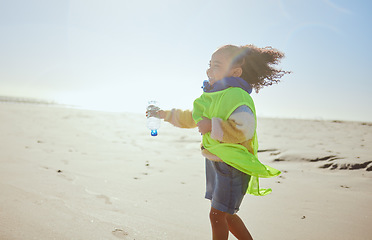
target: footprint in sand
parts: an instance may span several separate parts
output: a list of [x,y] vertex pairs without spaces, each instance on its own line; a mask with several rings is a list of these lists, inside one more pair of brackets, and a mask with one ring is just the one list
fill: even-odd
[[128,234],[128,233],[121,229],[115,228],[112,232],[113,235],[119,238],[124,239]]
[[111,203],[110,198],[105,195],[102,194],[100,195],[95,196],[100,199],[104,199],[106,204],[112,204],[112,201]]

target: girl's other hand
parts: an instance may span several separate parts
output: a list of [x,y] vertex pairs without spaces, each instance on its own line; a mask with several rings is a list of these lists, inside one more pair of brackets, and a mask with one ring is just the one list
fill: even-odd
[[206,133],[210,132],[212,129],[212,123],[210,119],[203,117],[203,120],[202,120],[197,123],[197,127],[198,127],[200,133],[203,135]]

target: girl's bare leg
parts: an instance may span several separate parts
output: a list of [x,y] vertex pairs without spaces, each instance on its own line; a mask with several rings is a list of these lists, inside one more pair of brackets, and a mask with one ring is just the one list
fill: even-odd
[[245,225],[241,219],[237,214],[231,215],[232,214],[227,214],[226,218],[227,220],[229,230],[237,239],[242,240],[253,240],[252,236],[251,235]]
[[212,206],[210,213],[210,221],[211,223],[213,240],[228,240],[229,228],[227,221],[227,217],[228,213],[223,212],[213,208]]
[[229,231],[239,240],[254,240],[243,222],[240,217],[236,214],[232,215],[218,210],[212,207],[210,213],[210,219],[212,230],[213,240],[228,240]]

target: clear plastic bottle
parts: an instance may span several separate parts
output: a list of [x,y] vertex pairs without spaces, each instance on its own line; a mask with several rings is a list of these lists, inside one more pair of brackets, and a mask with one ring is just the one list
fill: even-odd
[[161,120],[160,118],[155,117],[158,110],[159,111],[160,109],[157,101],[152,100],[148,102],[147,111],[147,128],[151,130],[151,136],[157,136],[157,130],[160,128]]

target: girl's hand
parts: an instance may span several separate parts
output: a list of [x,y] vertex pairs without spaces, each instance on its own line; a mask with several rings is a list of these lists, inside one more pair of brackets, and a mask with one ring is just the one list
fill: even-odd
[[199,131],[203,136],[206,133],[210,132],[212,129],[212,121],[210,119],[203,117],[203,120],[199,121],[197,124]]
[[146,117],[154,117],[162,119],[165,119],[166,114],[165,111],[161,110],[159,110],[155,112],[150,111],[146,111]]

